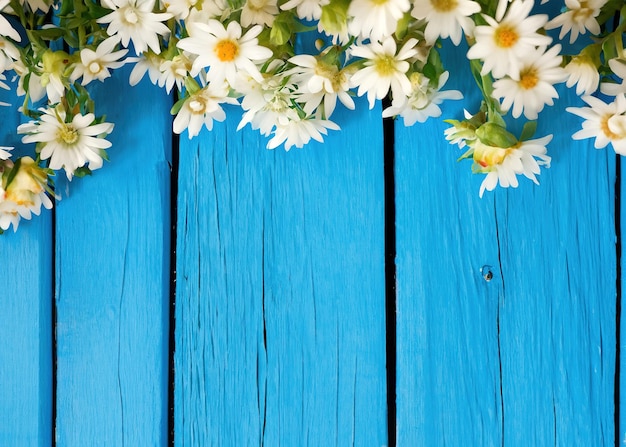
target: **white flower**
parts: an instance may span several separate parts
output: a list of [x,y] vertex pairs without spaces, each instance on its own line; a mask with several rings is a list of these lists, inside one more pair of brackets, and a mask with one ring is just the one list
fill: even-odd
[[369,38],[373,41],[382,41],[393,34],[396,31],[397,23],[410,8],[410,4],[409,0],[352,0],[348,8],[348,15],[352,17],[348,25],[348,29],[353,36],[359,36],[365,38]]
[[319,142],[323,142],[323,135],[327,135],[327,129],[336,130],[340,128],[332,121],[310,117],[305,119],[296,118],[277,123],[273,136],[269,141],[267,145],[267,149],[273,149],[282,144],[287,152],[293,146],[300,148],[307,144],[313,139]]
[[297,55],[288,60],[297,67],[290,71],[292,83],[298,84],[299,100],[305,103],[304,109],[307,114],[311,114],[324,101],[324,117],[330,117],[335,109],[337,99],[351,111],[355,108],[354,101],[348,92],[350,87],[349,78],[346,70],[340,70],[336,65],[326,63],[320,58],[309,55]]
[[236,81],[238,72],[242,71],[261,81],[261,75],[255,63],[265,62],[273,53],[270,49],[258,45],[257,35],[264,29],[258,25],[253,27],[242,36],[241,26],[235,21],[229,23],[226,29],[220,21],[212,19],[207,24],[193,22],[187,24],[190,37],[180,40],[176,45],[181,49],[197,56],[193,63],[191,73],[195,77],[201,69],[209,67],[207,78],[210,82],[222,83],[226,79],[231,85]]
[[18,49],[12,42],[5,38],[0,36],[0,70],[10,69],[12,64],[16,61],[20,60],[21,57]]
[[440,75],[437,87],[430,86],[430,79],[416,71],[411,76],[411,81],[413,88],[410,96],[394,97],[391,106],[384,110],[382,116],[389,117],[398,115],[402,117],[405,126],[411,126],[418,122],[423,123],[430,117],[439,117],[442,112],[439,106],[445,99],[458,100],[463,98],[462,93],[456,90],[440,91],[448,79],[449,73],[445,72]]
[[210,82],[208,85],[196,93],[187,98],[173,121],[173,131],[177,134],[182,133],[187,128],[189,139],[199,134],[203,125],[210,131],[213,127],[213,120],[220,122],[225,120],[226,115],[220,104],[224,103],[237,104],[236,99],[228,97],[228,88],[226,84],[219,84],[215,86]]
[[[4,16],[5,15],[0,14],[0,36],[4,37],[8,37],[18,42],[22,40],[21,39],[19,32],[15,30],[11,24]],[[0,0],[0,12],[4,11],[9,6],[10,0]],[[8,9],[10,10],[10,6]]]
[[296,13],[298,18],[310,21],[321,19],[322,7],[330,3],[330,0],[290,0],[280,6],[280,9],[285,10],[290,10],[296,8]]
[[566,85],[569,89],[576,84],[576,94],[580,96],[583,95],[590,95],[597,90],[600,78],[597,68],[590,57],[582,55],[573,57],[569,63],[564,68],[568,75],[568,79]]
[[496,79],[508,75],[517,81],[520,71],[519,60],[536,47],[550,45],[552,38],[536,32],[547,22],[548,16],[544,14],[528,16],[534,4],[533,0],[515,0],[510,6],[506,15],[501,22],[497,22],[490,16],[482,15],[489,25],[477,26],[474,30],[475,44],[470,47],[467,54],[468,59],[480,59],[485,62],[480,73],[484,75],[490,72]]
[[384,98],[391,88],[392,96],[408,96],[411,92],[411,84],[406,74],[410,66],[408,60],[418,53],[414,47],[417,43],[417,39],[409,39],[396,54],[396,43],[393,37],[387,37],[382,44],[374,42],[364,45],[358,45],[352,48],[352,55],[365,59],[364,67],[354,74],[351,79],[351,85],[358,88],[357,95],[361,96],[367,94],[370,109],[374,108],[375,100]]
[[147,72],[150,80],[155,86],[162,75],[160,69],[163,59],[159,56],[150,51],[147,51],[142,53],[139,57],[131,58],[127,58],[125,62],[135,62],[135,65],[132,70],[129,77],[129,83],[132,87],[138,84]]
[[118,51],[112,51],[118,43],[117,37],[110,37],[99,44],[95,51],[85,48],[80,51],[80,63],[76,64],[70,80],[74,81],[83,76],[81,85],[86,85],[95,79],[102,81],[110,76],[109,69],[115,69],[124,65],[125,61],[119,61],[128,51],[126,48]]
[[287,125],[288,121],[298,119],[298,113],[292,106],[297,98],[295,94],[296,86],[290,82],[284,75],[278,74],[273,76],[265,75],[269,77],[259,82],[252,78],[246,79],[242,78],[235,88],[243,94],[241,106],[245,111],[238,126],[238,130],[250,123],[253,129],[258,129],[262,135],[268,136],[277,124]]
[[152,13],[156,1],[153,0],[103,0],[103,5],[114,11],[99,19],[97,23],[108,23],[107,32],[110,36],[118,36],[124,47],[128,47],[130,41],[132,41],[136,54],[140,54],[150,48],[154,53],[159,54],[161,50],[159,36],[165,36],[169,35],[170,30],[163,22],[171,18],[173,14],[167,13]]
[[9,184],[0,185],[0,229],[7,230],[11,224],[14,230],[17,230],[20,218],[30,219],[32,214],[39,215],[41,210],[42,205],[49,210],[52,206],[52,202],[46,192],[48,179],[48,174],[30,157],[21,157],[19,167],[15,164],[11,169],[17,169],[17,172],[11,173],[12,179]]
[[104,123],[94,124],[95,118],[93,113],[84,114],[76,113],[70,120],[61,106],[44,109],[40,109],[43,113],[39,120],[20,125],[17,133],[26,134],[22,139],[22,143],[39,143],[41,160],[50,159],[49,168],[55,170],[64,169],[68,180],[72,178],[74,171],[88,163],[89,169],[97,169],[102,166],[104,149],[109,148],[112,144],[101,136],[108,134],[113,130],[113,123]]
[[176,56],[171,60],[163,61],[160,67],[161,74],[158,81],[158,85],[161,87],[165,86],[167,93],[170,93],[175,83],[179,91],[181,91],[186,77],[191,69],[191,62],[185,55],[181,54]]
[[166,0],[164,5],[166,12],[170,14],[178,20],[185,20],[189,15],[191,10],[196,4],[198,0]]
[[542,48],[534,49],[526,54],[520,59],[520,70],[515,79],[507,77],[498,80],[493,83],[493,98],[502,99],[502,109],[509,110],[512,106],[512,116],[518,118],[523,112],[525,117],[531,120],[535,119],[546,104],[553,105],[553,99],[558,98],[558,94],[553,84],[565,81],[567,74],[560,66],[562,58],[559,54],[561,48],[559,44],[546,51]]
[[14,149],[13,147],[0,146],[0,160],[6,160],[10,158],[12,153],[8,152]]
[[418,19],[424,19],[426,22],[425,36],[426,40],[429,44],[434,44],[439,37],[444,38],[450,37],[454,45],[459,45],[463,34],[472,35],[474,27],[474,21],[468,16],[480,12],[481,8],[479,4],[471,0],[414,0],[414,4],[411,15]]
[[[42,85],[41,78],[35,73],[29,71],[22,60],[18,60],[11,64],[11,69],[15,72],[18,77],[18,82],[16,90],[16,94],[19,96],[24,96],[28,92],[30,99],[33,103],[38,101],[44,97],[46,93],[45,89]],[[28,85],[24,86],[27,75],[28,77]]]
[[572,138],[576,140],[591,138],[595,138],[594,146],[597,150],[606,147],[610,142],[617,154],[626,155],[626,132],[622,133],[623,129],[623,118],[619,118],[626,113],[626,96],[622,93],[617,95],[615,99],[612,103],[606,104],[601,100],[592,96],[586,96],[582,98],[590,107],[567,107],[567,111],[585,119],[582,125],[582,129],[573,134]]
[[601,30],[596,18],[600,13],[601,8],[607,3],[607,0],[565,0],[566,11],[551,20],[544,27],[548,30],[562,27],[558,38],[561,39],[570,31],[570,43],[574,43],[580,34],[585,34],[588,29],[593,35],[598,35]]
[[621,93],[626,93],[626,61],[618,59],[612,59],[608,61],[609,66],[614,74],[621,78],[622,80],[621,84],[605,82],[601,83],[600,88],[601,92],[606,95],[615,96],[619,95]]
[[271,27],[274,21],[276,15],[278,15],[279,11],[277,4],[277,0],[247,0],[244,5],[241,12],[241,18],[240,22],[243,27],[248,27],[251,25],[264,25],[268,27]]
[[517,175],[523,175],[538,184],[536,175],[540,173],[540,166],[549,167],[551,159],[547,154],[547,145],[552,139],[552,134],[538,139],[520,142],[509,148],[503,148],[486,145],[479,140],[473,142],[474,171],[487,174],[480,187],[479,196],[482,197],[485,190],[492,191],[498,184],[502,187],[511,187],[516,188],[518,184]]
[[39,10],[43,12],[48,12],[53,2],[52,0],[19,0],[20,4],[25,5],[23,4],[28,4],[31,11],[35,12]]

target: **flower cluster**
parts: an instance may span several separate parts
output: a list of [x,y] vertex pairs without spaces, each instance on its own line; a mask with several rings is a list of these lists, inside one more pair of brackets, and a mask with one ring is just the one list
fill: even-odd
[[[485,175],[480,191],[518,185],[519,174],[536,182],[541,166],[549,166],[547,147],[552,135],[532,139],[538,114],[557,99],[556,83],[572,87],[589,107],[571,107],[566,110],[585,119],[573,138],[594,138],[598,148],[611,144],[617,153],[626,153],[626,56],[623,39],[626,22],[626,7],[623,0],[551,0],[557,13],[550,15],[532,0],[37,0],[0,0],[0,87],[15,90],[15,97],[23,97],[20,110],[32,120],[16,128],[25,146],[34,142],[33,157],[12,158],[12,148],[0,147],[0,231],[18,227],[18,221],[53,205],[55,172],[63,170],[69,180],[102,167],[113,126],[97,115],[87,84],[106,81],[112,71],[129,64],[131,86],[146,78],[169,93],[175,89],[173,132],[194,137],[205,127],[209,130],[237,105],[242,110],[239,128],[249,125],[268,138],[267,148],[305,146],[311,139],[322,142],[328,131],[340,128],[331,118],[337,107],[355,109],[354,97],[366,97],[370,110],[382,99],[388,98],[382,117],[400,117],[407,127],[441,115],[443,101],[462,99],[462,92],[444,89],[449,76],[440,58],[441,41],[449,39],[454,46],[463,45],[469,68],[485,98],[474,114],[467,113],[463,120],[449,120],[445,138],[467,151],[460,157],[473,159],[473,171]],[[505,118],[528,120],[519,138],[508,130]],[[584,45],[573,46],[582,35],[586,40]]]

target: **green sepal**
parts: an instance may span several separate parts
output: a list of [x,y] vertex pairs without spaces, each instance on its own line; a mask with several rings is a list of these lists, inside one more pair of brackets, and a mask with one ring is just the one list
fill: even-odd
[[515,136],[506,130],[506,128],[498,124],[492,122],[488,122],[480,126],[476,131],[476,135],[481,141],[483,143],[489,146],[502,148],[505,149],[513,146],[518,143],[518,141]]
[[531,139],[534,135],[536,131],[537,125],[537,121],[533,120],[534,121],[529,121],[524,124],[520,137],[520,141],[526,141]]
[[7,176],[7,180],[4,189],[6,190],[9,186],[17,174],[21,165],[21,158],[17,158],[15,161],[13,166],[11,170],[8,174]]
[[76,169],[73,173],[74,177],[82,178],[89,175],[89,176],[92,175],[92,172],[88,167],[84,166]]
[[185,96],[176,101],[170,110],[170,114],[173,115],[177,115],[184,104],[185,102],[188,98],[189,97]]

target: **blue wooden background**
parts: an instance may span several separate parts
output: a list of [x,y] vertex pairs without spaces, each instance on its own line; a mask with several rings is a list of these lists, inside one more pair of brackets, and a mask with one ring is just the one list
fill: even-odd
[[[396,121],[394,135],[384,133],[380,108],[338,115],[342,131],[304,149],[266,151],[264,139],[248,128],[236,133],[238,114],[191,140],[171,136],[170,98],[149,83],[127,87],[127,72],[96,88],[99,111],[116,124],[109,163],[90,178],[57,183],[63,198],[52,211],[0,237],[3,272],[0,309],[0,446],[317,446],[614,446],[626,437],[626,427],[620,419],[620,371],[621,221],[619,161],[611,150],[594,150],[589,142],[574,142],[569,136],[581,123],[563,110],[574,98],[561,88],[563,100],[543,114],[537,135],[555,134],[550,147],[554,167],[542,173],[539,188],[524,180],[519,188],[477,195],[482,177],[471,175],[468,163],[456,163],[460,151],[443,140],[444,123],[436,119],[408,129]],[[2,108],[2,144],[20,146],[12,127],[21,120],[16,111]],[[471,93],[465,100],[445,105],[445,117],[461,118],[463,108],[477,109],[479,99]],[[472,89],[472,80],[452,76],[450,88]],[[395,164],[385,172],[392,154]]]

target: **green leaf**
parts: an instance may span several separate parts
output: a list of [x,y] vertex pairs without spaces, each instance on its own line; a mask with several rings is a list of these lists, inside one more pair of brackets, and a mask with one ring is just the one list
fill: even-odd
[[476,131],[476,135],[481,141],[483,143],[489,146],[502,148],[505,149],[513,146],[519,142],[514,135],[509,132],[502,126],[491,122],[487,122],[481,126]]
[[537,125],[537,121],[532,120],[534,121],[529,121],[524,124],[521,134],[520,139],[522,141],[526,141],[532,138],[534,135],[536,131]]

